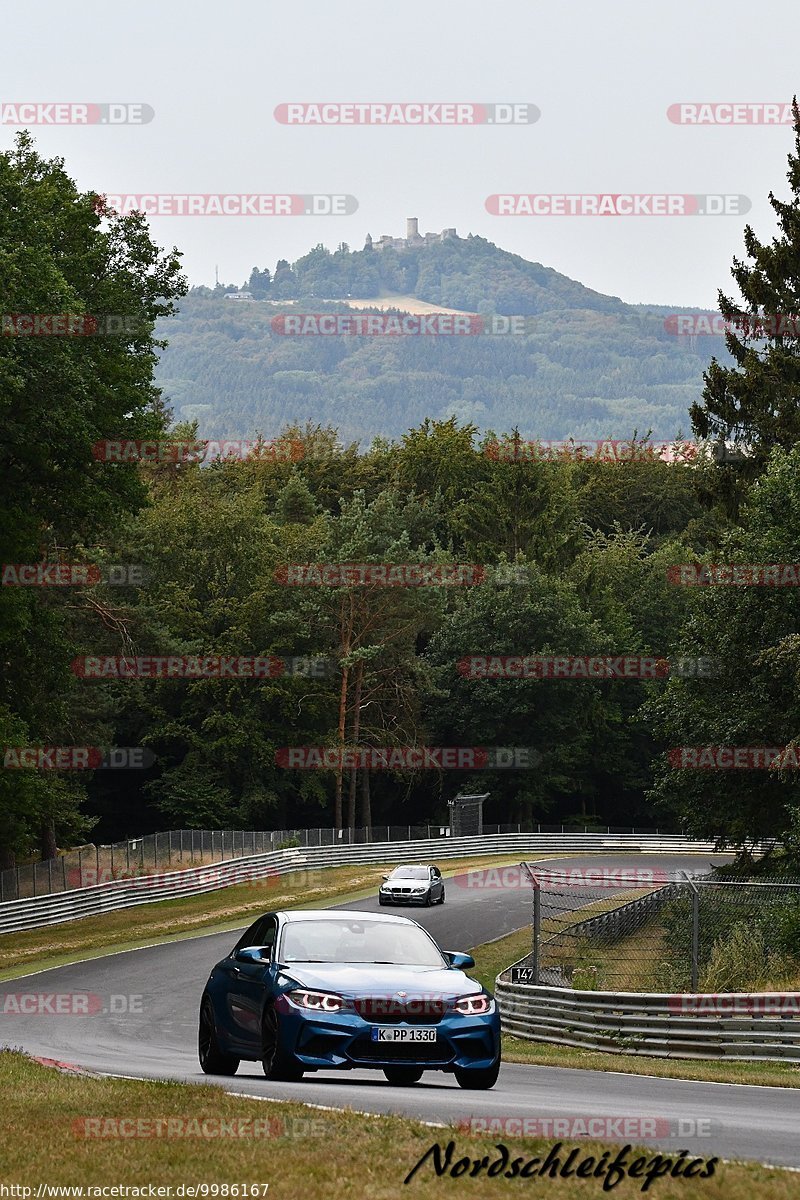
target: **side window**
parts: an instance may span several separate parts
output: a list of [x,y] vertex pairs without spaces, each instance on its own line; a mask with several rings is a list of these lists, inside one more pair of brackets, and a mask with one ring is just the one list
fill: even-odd
[[271,916],[265,919],[263,926],[259,931],[259,939],[257,944],[264,948],[268,948],[271,958],[274,952],[277,930],[277,919]]
[[[275,931],[275,919],[271,916],[264,917],[262,916],[248,928],[233,948],[233,952],[243,947],[252,946],[270,945],[274,943]],[[271,927],[272,933],[272,942],[263,939],[268,934]]]
[[433,876],[435,879],[439,879],[441,877],[441,873],[437,867],[433,867],[432,870]]

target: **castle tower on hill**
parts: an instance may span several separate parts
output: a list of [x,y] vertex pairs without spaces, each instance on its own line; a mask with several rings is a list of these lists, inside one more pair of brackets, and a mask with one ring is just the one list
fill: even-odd
[[368,234],[365,243],[365,249],[373,249],[382,250],[388,248],[403,250],[413,247],[437,243],[457,237],[456,228],[447,228],[438,233],[426,233],[422,236],[419,232],[418,218],[406,218],[406,238],[397,238],[390,235],[383,235],[375,241]]

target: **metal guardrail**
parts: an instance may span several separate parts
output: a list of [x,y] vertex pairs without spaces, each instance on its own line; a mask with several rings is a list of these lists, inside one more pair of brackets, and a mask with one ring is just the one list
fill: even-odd
[[534,1041],[605,1051],[662,1057],[745,1060],[776,1060],[800,1063],[800,993],[732,993],[709,995],[578,991],[561,987],[512,984],[503,978],[507,971],[496,978],[496,994],[505,1032]]
[[679,835],[651,834],[588,834],[510,833],[467,838],[442,837],[420,840],[293,848],[242,857],[208,866],[112,880],[90,887],[0,903],[0,934],[58,924],[144,904],[214,891],[234,884],[279,876],[302,868],[309,869],[357,863],[368,864],[501,854],[554,854],[652,851],[670,853],[692,852],[711,853],[715,847],[712,841],[695,841]]
[[682,891],[680,884],[668,884],[611,910],[572,924],[564,932],[571,934],[598,935],[612,940],[621,934],[623,930],[627,933],[633,932],[648,920],[650,916],[657,912],[672,898]]
[[[375,842],[410,841],[450,836],[451,831],[447,825],[404,825],[373,825],[368,828],[311,828],[288,830],[175,829],[140,835],[107,844],[89,843],[63,852],[54,858],[20,864],[0,871],[0,903],[83,888],[136,874],[151,874],[262,854],[291,846],[304,847],[335,846]],[[484,824],[480,835],[520,833],[553,833],[660,834],[660,829],[592,825],[570,826],[533,823],[498,824]]]

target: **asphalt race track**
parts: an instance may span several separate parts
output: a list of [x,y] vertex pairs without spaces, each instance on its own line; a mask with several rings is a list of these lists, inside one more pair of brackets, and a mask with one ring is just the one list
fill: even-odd
[[[632,1117],[659,1120],[659,1136],[635,1138],[676,1151],[684,1148],[702,1157],[745,1158],[800,1168],[800,1090],[692,1082],[613,1073],[505,1064],[496,1087],[488,1092],[464,1092],[449,1075],[430,1072],[415,1087],[389,1087],[380,1072],[317,1073],[296,1084],[268,1083],[257,1064],[242,1063],[236,1076],[223,1082],[225,1090],[377,1113],[394,1112],[441,1124],[474,1118]],[[0,1044],[111,1074],[210,1082],[199,1070],[196,1053],[197,1010],[202,987],[212,965],[228,951],[237,936],[231,932],[191,938],[48,970],[0,985],[0,997],[33,993],[47,997],[70,997],[75,993],[91,993],[90,1014],[8,1013],[0,1015]],[[428,929],[443,949],[461,951],[521,927],[530,920],[531,894],[528,888],[476,889],[449,878],[445,906],[398,911],[413,916]],[[704,870],[712,859],[696,855],[647,855],[550,860],[546,866],[635,866],[668,870]],[[375,897],[336,907],[381,911]],[[703,1137],[692,1136],[698,1121],[707,1132]],[[52,1000],[41,1006],[55,1008],[60,1001]],[[576,894],[576,906],[586,901]]]

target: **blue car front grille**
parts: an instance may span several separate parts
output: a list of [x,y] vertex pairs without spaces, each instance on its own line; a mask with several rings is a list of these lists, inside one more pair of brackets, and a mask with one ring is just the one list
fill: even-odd
[[425,998],[417,999],[411,998],[399,999],[391,997],[362,997],[354,1000],[355,1009],[363,1019],[378,1024],[394,1024],[402,1022],[412,1025],[429,1025],[438,1023],[446,1013],[448,1005],[446,1000]]

